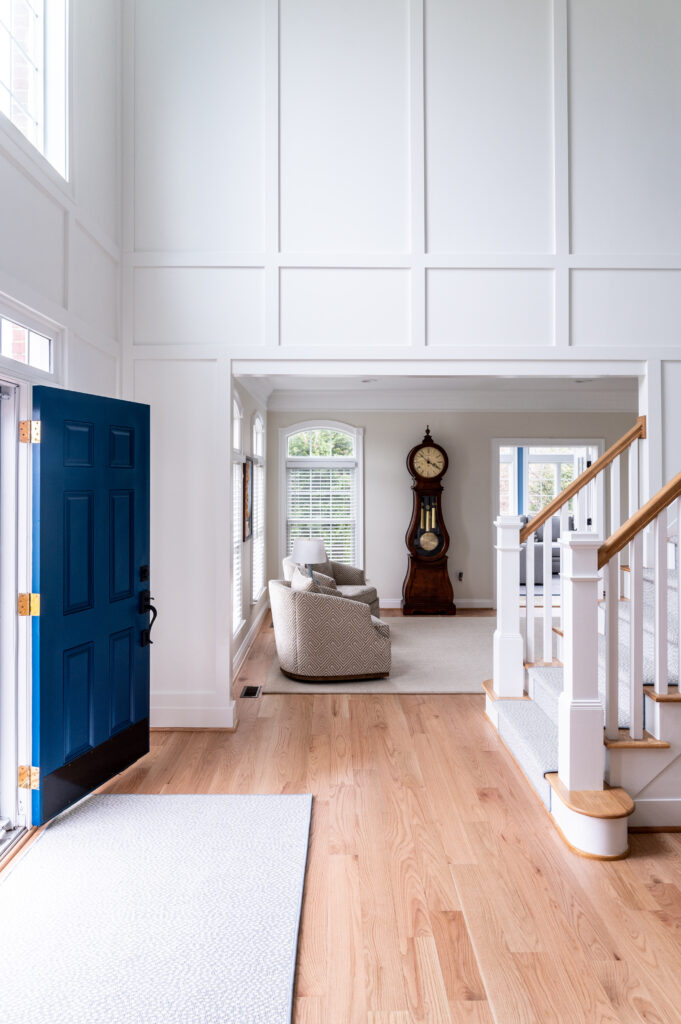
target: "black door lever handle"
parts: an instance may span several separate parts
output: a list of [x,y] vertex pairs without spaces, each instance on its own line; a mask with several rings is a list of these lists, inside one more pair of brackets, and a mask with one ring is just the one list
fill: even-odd
[[149,590],[141,590],[139,597],[139,613],[144,614],[151,612],[152,616],[149,627],[141,631],[141,646],[145,647],[153,643],[151,639],[151,631],[158,614],[157,610],[151,602],[153,599]]

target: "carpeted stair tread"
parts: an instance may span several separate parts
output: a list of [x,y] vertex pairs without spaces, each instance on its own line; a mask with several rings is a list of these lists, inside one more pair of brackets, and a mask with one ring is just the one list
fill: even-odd
[[[643,591],[643,622],[644,632],[654,636],[655,607],[654,570],[646,569],[643,573],[644,580]],[[678,609],[678,588],[670,582],[667,601],[667,634],[669,639],[670,647],[678,645],[679,622]],[[630,620],[631,602],[627,600],[619,602],[618,613],[620,622],[628,625]]]
[[[559,698],[563,688],[563,668],[536,666],[528,669],[528,690],[533,700],[557,727]],[[620,658],[620,674],[618,723],[620,728],[628,728],[630,721],[630,693],[629,680],[627,675],[628,665],[623,666]],[[603,648],[603,664],[599,666],[599,696],[605,707],[605,683],[604,652]],[[600,649],[603,638],[599,638],[599,663],[600,661]]]
[[551,797],[551,788],[544,776],[546,772],[557,771],[558,759],[558,730],[554,723],[534,701],[507,701],[501,700],[496,703],[498,715],[498,730],[501,737],[519,764],[546,806],[550,809]]

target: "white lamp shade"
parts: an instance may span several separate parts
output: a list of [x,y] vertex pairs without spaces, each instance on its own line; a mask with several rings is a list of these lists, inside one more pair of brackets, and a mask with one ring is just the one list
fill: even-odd
[[308,565],[313,564],[326,562],[327,558],[324,543],[321,538],[299,538],[294,541],[292,552],[292,557],[294,561]]

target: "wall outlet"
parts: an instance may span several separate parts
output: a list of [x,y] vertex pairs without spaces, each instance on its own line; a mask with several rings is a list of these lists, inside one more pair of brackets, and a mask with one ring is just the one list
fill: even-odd
[[457,574],[457,578],[458,582],[462,582],[463,580],[463,573],[462,571],[458,571]]

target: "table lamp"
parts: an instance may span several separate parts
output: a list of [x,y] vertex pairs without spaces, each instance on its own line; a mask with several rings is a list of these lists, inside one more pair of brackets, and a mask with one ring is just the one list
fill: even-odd
[[327,561],[324,543],[321,538],[298,538],[294,542],[291,556],[295,562],[307,564],[309,575],[312,576],[312,564],[322,563]]

